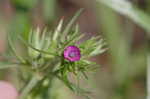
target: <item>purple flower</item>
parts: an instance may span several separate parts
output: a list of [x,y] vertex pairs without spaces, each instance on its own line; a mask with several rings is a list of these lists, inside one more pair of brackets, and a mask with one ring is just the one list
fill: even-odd
[[79,61],[81,57],[80,50],[78,47],[74,46],[69,46],[67,47],[66,47],[63,54],[64,54],[64,58],[70,61],[74,62],[75,61]]

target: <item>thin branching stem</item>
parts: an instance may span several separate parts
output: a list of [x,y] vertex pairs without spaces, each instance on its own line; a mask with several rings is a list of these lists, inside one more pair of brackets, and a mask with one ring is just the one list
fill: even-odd
[[27,96],[30,92],[36,85],[36,84],[40,81],[37,76],[33,76],[31,79],[23,89],[20,95],[20,99],[25,99],[26,96],[27,98]]

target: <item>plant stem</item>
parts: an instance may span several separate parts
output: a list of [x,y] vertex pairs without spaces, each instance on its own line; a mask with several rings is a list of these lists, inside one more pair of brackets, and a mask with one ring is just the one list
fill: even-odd
[[52,85],[54,77],[53,75],[50,75],[49,80],[49,85],[48,86],[50,87],[45,88],[45,91],[43,95],[44,98],[42,99],[51,99],[52,98],[51,95],[51,90],[52,92],[51,88],[52,90]]
[[20,99],[25,99],[25,98],[32,89],[32,88],[36,86],[36,85],[39,81],[38,77],[37,76],[33,76],[32,78],[28,83],[23,89],[20,95]]

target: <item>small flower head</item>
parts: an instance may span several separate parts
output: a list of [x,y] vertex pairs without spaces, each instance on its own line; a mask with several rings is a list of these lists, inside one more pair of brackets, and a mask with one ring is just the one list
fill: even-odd
[[81,57],[80,50],[78,47],[74,46],[70,46],[66,47],[63,54],[64,54],[64,58],[72,62],[77,61],[79,61]]

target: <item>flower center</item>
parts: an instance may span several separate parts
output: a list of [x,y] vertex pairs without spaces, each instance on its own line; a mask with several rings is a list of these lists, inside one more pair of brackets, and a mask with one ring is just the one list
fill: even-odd
[[70,52],[69,56],[72,57],[76,57],[76,53],[74,52]]

